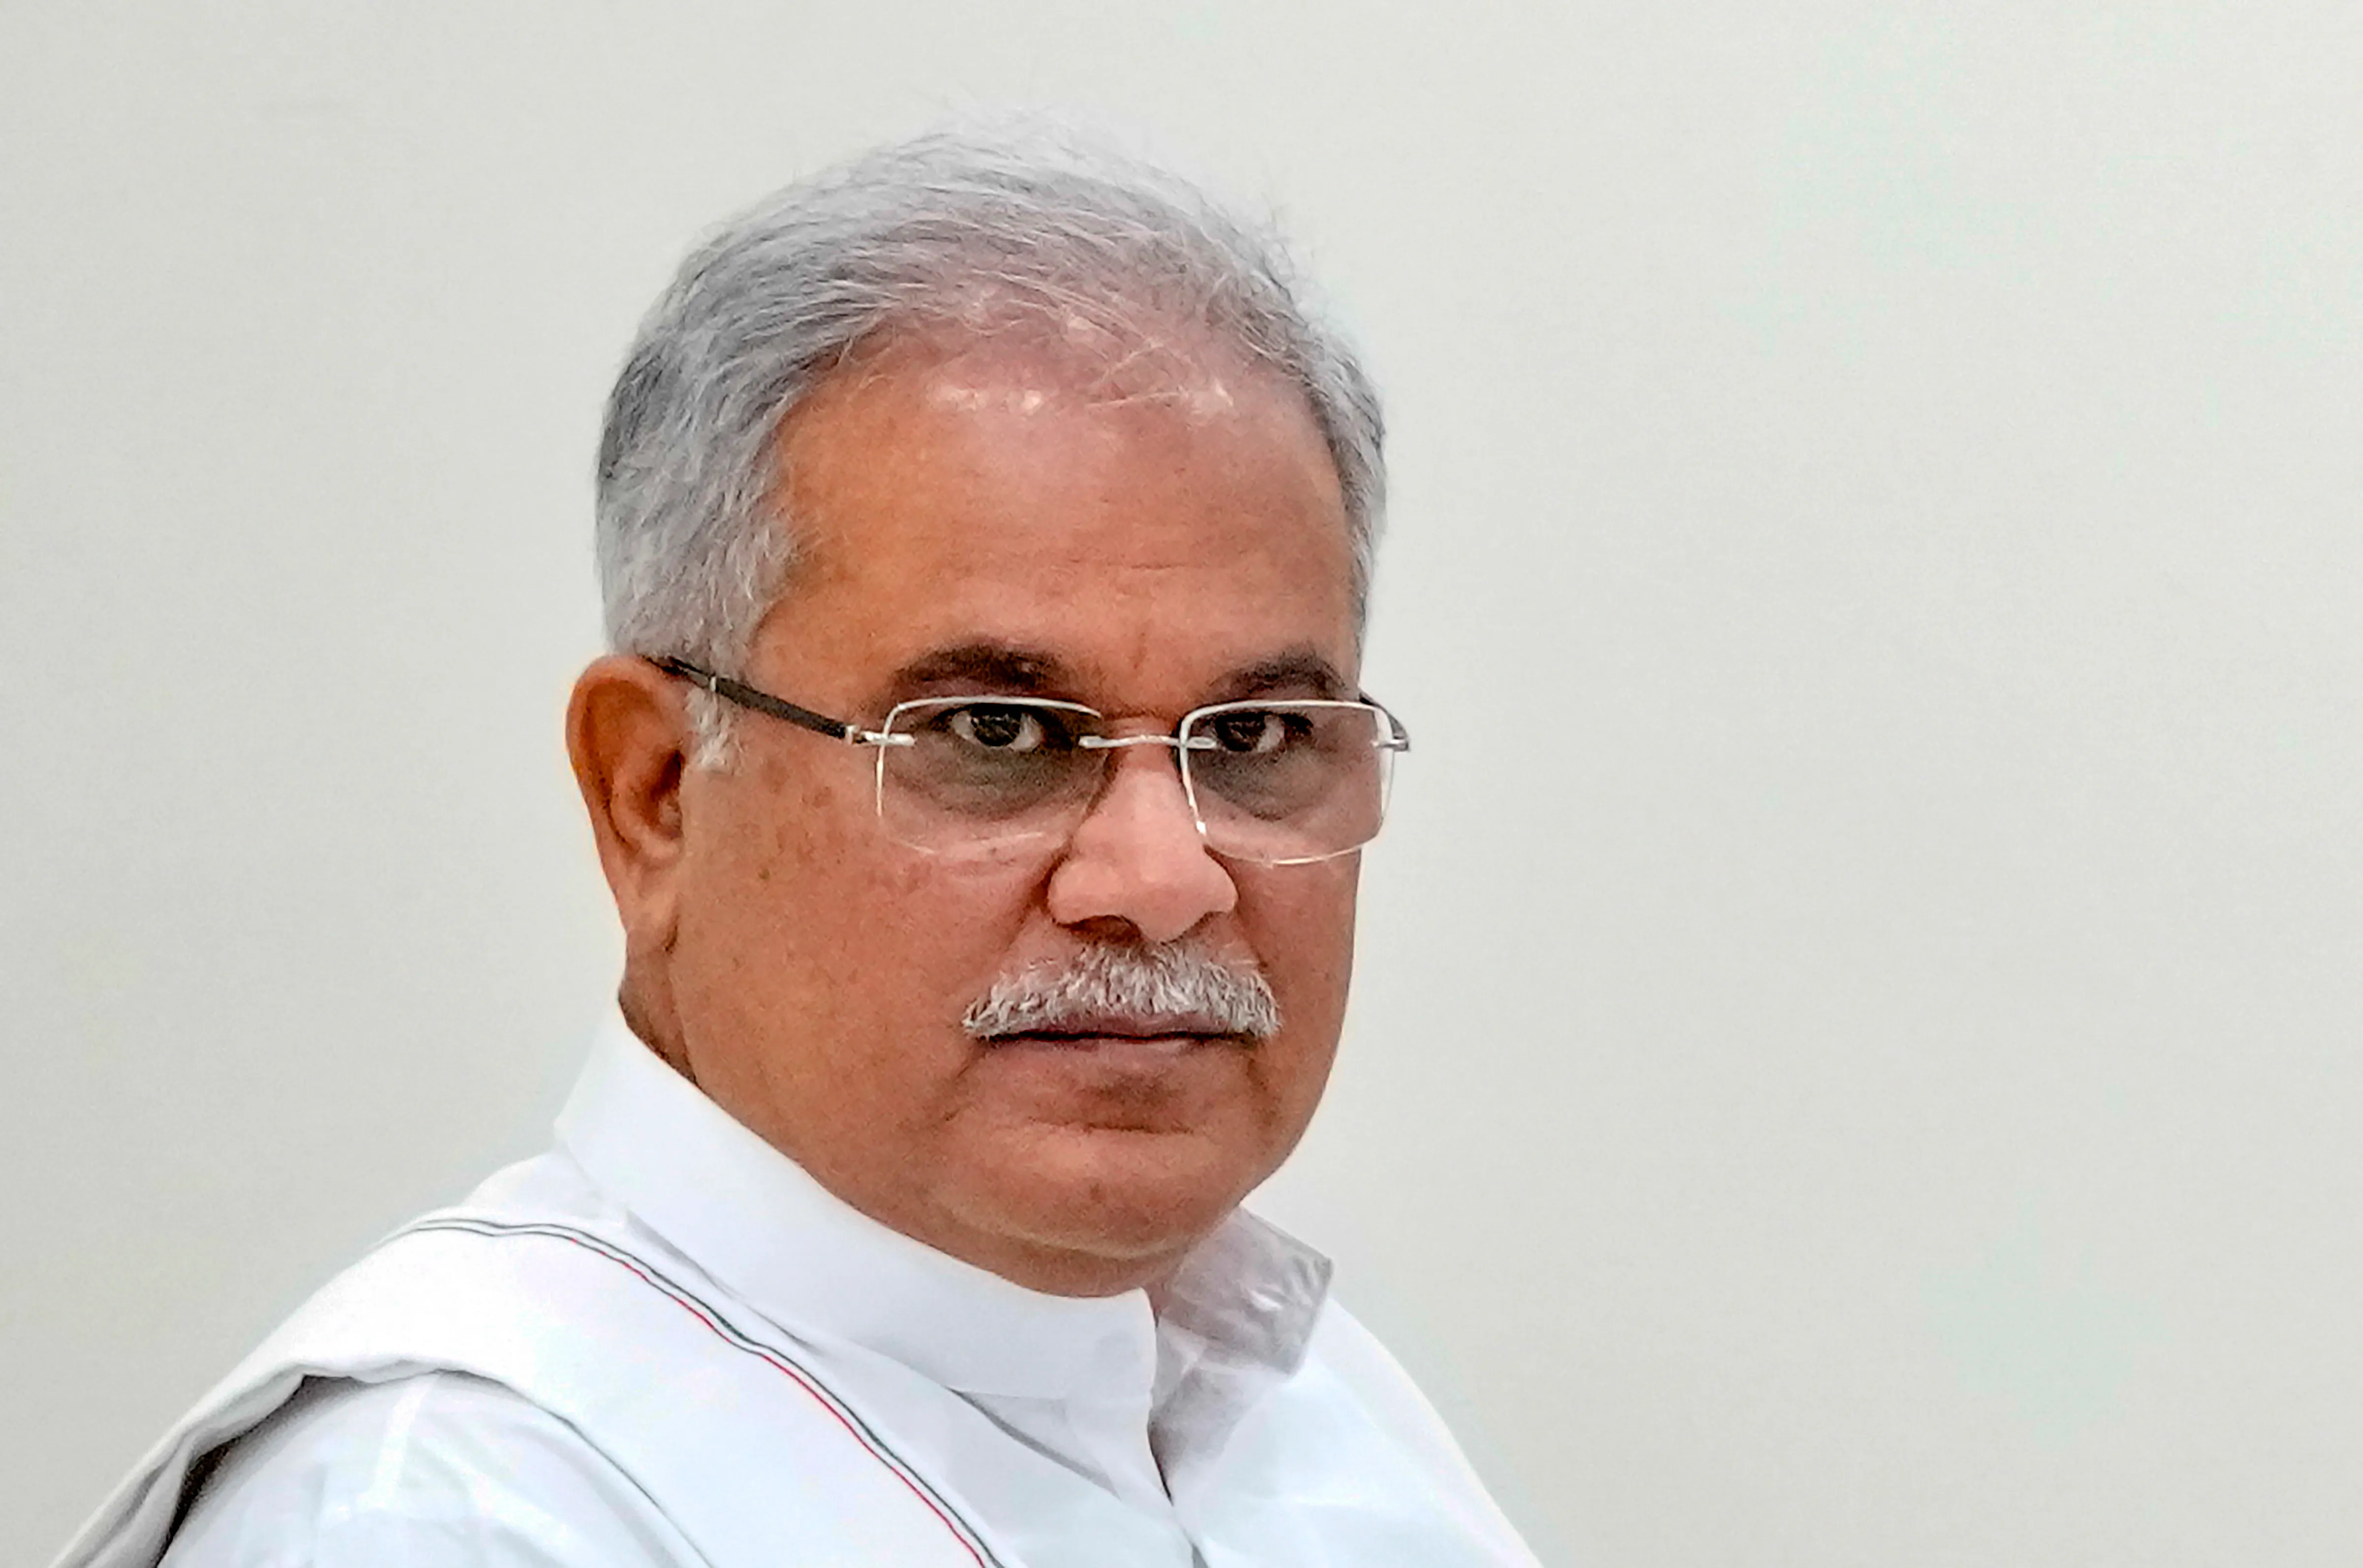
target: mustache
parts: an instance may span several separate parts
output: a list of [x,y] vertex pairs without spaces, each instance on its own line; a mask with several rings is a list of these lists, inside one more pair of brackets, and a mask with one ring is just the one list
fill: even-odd
[[999,980],[965,1012],[961,1026],[973,1037],[982,1040],[1040,1032],[1084,1031],[1115,1018],[1154,1020],[1178,1032],[1203,1032],[1265,1039],[1279,1032],[1280,1008],[1269,984],[1252,966],[1236,966],[1215,958],[1193,943],[1093,946],[1063,963],[1033,966]]

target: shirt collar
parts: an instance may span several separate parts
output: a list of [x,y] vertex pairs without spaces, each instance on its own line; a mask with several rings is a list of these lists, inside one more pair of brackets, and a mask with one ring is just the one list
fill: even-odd
[[[596,1032],[588,1063],[557,1123],[560,1142],[598,1187],[727,1289],[787,1329],[871,1348],[964,1394],[1063,1399],[1128,1387],[1146,1399],[1157,1368],[1157,1328],[1143,1291],[1092,1299],[1035,1292],[899,1233],[847,1205],[662,1061],[612,1010]],[[1284,1375],[1300,1362],[1327,1286],[1328,1261],[1244,1211],[1226,1221],[1184,1261],[1165,1307],[1169,1319],[1245,1360]]]

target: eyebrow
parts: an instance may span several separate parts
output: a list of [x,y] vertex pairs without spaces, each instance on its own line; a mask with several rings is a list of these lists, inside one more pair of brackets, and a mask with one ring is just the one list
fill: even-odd
[[1308,691],[1317,698],[1337,700],[1354,695],[1348,682],[1329,660],[1309,646],[1285,651],[1236,671],[1220,683],[1210,701],[1229,701],[1282,691]]
[[1053,655],[1019,646],[991,642],[976,642],[929,651],[896,671],[891,684],[898,692],[917,692],[954,686],[984,692],[1039,695],[1063,685],[1064,667]]
[[[1069,666],[1053,653],[1022,645],[980,641],[928,651],[895,671],[889,683],[897,700],[953,689],[962,692],[1071,697],[1078,686]],[[1210,702],[1234,701],[1281,692],[1304,693],[1330,700],[1353,697],[1351,686],[1325,656],[1308,646],[1283,651],[1235,670],[1217,680],[1204,700]]]

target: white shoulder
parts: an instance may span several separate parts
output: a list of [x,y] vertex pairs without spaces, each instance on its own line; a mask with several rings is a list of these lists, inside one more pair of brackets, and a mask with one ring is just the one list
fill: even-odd
[[1345,1388],[1369,1420],[1446,1488],[1472,1530],[1491,1542],[1503,1562],[1533,1562],[1530,1551],[1502,1512],[1436,1409],[1383,1345],[1333,1297],[1324,1304],[1309,1345],[1308,1359]]
[[438,1371],[372,1385],[334,1378],[308,1382],[285,1406],[221,1454],[162,1560],[161,1568],[305,1568],[332,1562],[340,1568],[687,1568],[703,1561],[637,1486],[571,1427],[503,1386],[463,1374]]

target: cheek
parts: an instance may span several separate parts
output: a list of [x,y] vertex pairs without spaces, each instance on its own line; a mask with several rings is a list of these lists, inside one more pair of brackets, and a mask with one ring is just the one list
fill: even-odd
[[1352,966],[1358,866],[1351,856],[1335,864],[1275,868],[1240,878],[1238,915],[1244,934],[1281,1003],[1287,1034],[1299,1047],[1294,1055],[1326,1065],[1342,1021]]
[[870,772],[846,757],[824,756],[803,777],[776,768],[749,778],[750,805],[728,823],[729,844],[717,849],[716,868],[728,930],[715,933],[727,943],[734,931],[749,934],[736,961],[764,966],[759,988],[784,1008],[795,1032],[808,1040],[840,1039],[849,1052],[867,1057],[908,1047],[931,1029],[953,1028],[972,997],[997,975],[1025,911],[1024,889],[949,873],[934,861],[886,839],[877,825]]
[[1331,862],[1265,870],[1254,879],[1250,915],[1262,929],[1259,934],[1275,949],[1275,962],[1282,954],[1325,974],[1337,972],[1341,984],[1344,967],[1350,966],[1359,876],[1359,857],[1348,856]]

